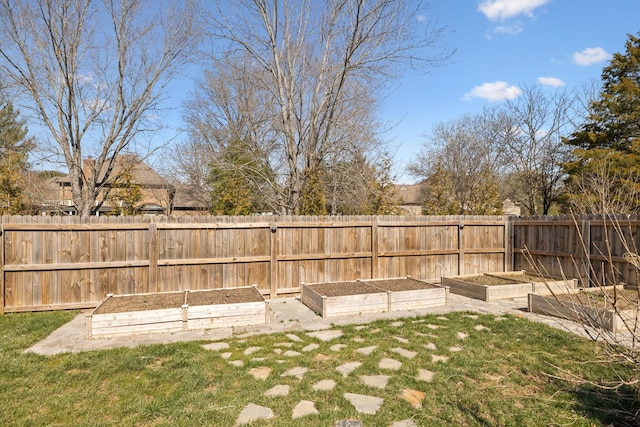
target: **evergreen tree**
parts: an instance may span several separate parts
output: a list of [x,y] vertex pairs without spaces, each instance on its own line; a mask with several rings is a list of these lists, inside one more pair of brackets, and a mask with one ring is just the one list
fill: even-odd
[[[605,169],[609,176],[608,181],[611,187],[607,194],[620,194],[619,187],[628,187],[628,194],[637,194],[640,188],[640,117],[640,32],[638,36],[628,35],[625,54],[617,53],[613,55],[610,65],[604,68],[602,74],[602,88],[599,98],[591,103],[591,113],[584,124],[568,138],[563,141],[574,147],[575,160],[564,165],[565,171],[571,176],[567,182],[570,193],[583,197],[584,188],[579,192],[577,188],[579,182],[584,183],[586,178],[598,175]],[[640,207],[640,200],[629,210],[637,212]]]
[[33,140],[27,137],[28,130],[24,122],[18,119],[19,113],[11,103],[4,103],[0,109],[0,214],[17,214],[25,212],[27,202],[22,180],[22,174],[27,167],[28,154],[34,145]]
[[140,211],[140,203],[142,199],[142,190],[141,186],[133,181],[132,167],[126,167],[113,181],[107,199],[112,209],[111,212],[112,215],[137,215]]

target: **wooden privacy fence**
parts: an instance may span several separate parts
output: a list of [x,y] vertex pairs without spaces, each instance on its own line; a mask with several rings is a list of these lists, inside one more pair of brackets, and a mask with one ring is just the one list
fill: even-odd
[[613,216],[586,215],[582,216],[516,217],[513,222],[514,232],[514,269],[532,270],[531,261],[542,270],[559,277],[564,276],[579,279],[581,287],[626,283],[635,286],[639,285],[640,258],[638,258],[640,220],[637,215],[619,215]]
[[263,294],[274,297],[299,293],[301,282],[312,282],[411,276],[422,279],[433,279],[446,275],[469,274],[485,271],[507,271],[512,269],[512,228],[508,217],[355,217],[287,217],[254,216],[250,217],[188,217],[184,218],[102,217],[82,221],[76,217],[3,217],[0,226],[0,311],[5,312],[94,307],[109,294],[123,294],[219,288],[257,284]]

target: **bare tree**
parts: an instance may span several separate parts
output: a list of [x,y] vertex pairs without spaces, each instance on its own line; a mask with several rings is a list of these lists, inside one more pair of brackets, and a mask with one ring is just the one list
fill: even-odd
[[531,215],[540,214],[546,215],[562,193],[562,181],[564,174],[561,164],[570,158],[570,149],[562,142],[562,136],[567,134],[573,129],[575,114],[574,105],[576,98],[567,91],[557,90],[550,94],[545,94],[540,86],[523,87],[523,94],[515,100],[506,102],[505,111],[511,120],[510,134],[505,140],[505,157],[511,169],[511,190],[509,196],[514,202],[522,207]]
[[219,5],[209,16],[210,31],[226,46],[226,54],[242,55],[254,66],[245,68],[247,81],[260,86],[273,102],[273,128],[276,148],[271,154],[279,156],[278,180],[282,191],[278,194],[280,210],[285,213],[297,213],[299,206],[300,194],[305,185],[305,171],[319,171],[326,160],[343,140],[340,128],[347,122],[344,118],[358,109],[363,101],[358,96],[365,88],[370,95],[365,102],[383,89],[386,82],[407,66],[428,67],[445,62],[452,53],[436,47],[444,31],[418,19],[418,9],[411,9],[406,1],[378,0],[368,2],[353,0],[320,2],[273,0],[240,0],[231,5]]
[[409,165],[408,169],[411,174],[424,180],[424,209],[431,214],[499,214],[502,210],[502,197],[499,190],[502,157],[500,128],[504,126],[500,121],[496,111],[492,109],[486,109],[482,114],[464,116],[459,119],[437,124],[414,162]]
[[[195,46],[195,31],[194,10],[190,2],[147,3],[137,0],[33,0],[17,2],[0,0],[0,72],[20,94],[19,98],[24,110],[31,111],[49,132],[56,149],[63,157],[68,169],[74,204],[80,216],[89,216],[101,206],[98,196],[107,185],[113,168],[116,155],[126,150],[132,151],[134,142],[144,134],[160,127],[157,115],[163,92],[169,82],[189,60]],[[83,161],[90,156],[94,159],[93,168],[83,168]]]

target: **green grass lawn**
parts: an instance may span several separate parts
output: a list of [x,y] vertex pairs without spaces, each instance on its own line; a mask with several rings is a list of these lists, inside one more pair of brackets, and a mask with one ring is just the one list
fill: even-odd
[[[497,318],[491,315],[470,316],[466,313],[403,319],[401,327],[387,320],[364,325],[341,327],[343,336],[327,343],[295,331],[304,342],[293,342],[283,333],[225,340],[231,348],[221,351],[204,350],[201,342],[178,343],[43,357],[22,351],[74,317],[74,312],[45,312],[0,315],[0,425],[50,426],[65,425],[232,426],[243,408],[250,403],[271,407],[276,418],[254,424],[270,426],[332,426],[340,419],[360,419],[365,426],[389,426],[392,422],[410,418],[418,425],[517,426],[564,425],[568,426],[623,425],[628,421],[620,411],[631,412],[639,409],[636,391],[629,388],[604,391],[591,386],[562,380],[569,372],[597,383],[606,383],[631,374],[631,367],[601,363],[602,353],[593,343],[570,334],[516,317]],[[386,389],[373,389],[359,381],[359,376],[381,374],[378,363],[384,356],[403,362],[401,370],[383,373],[391,376]],[[383,397],[384,403],[375,415],[360,414],[343,396],[347,392]],[[302,400],[313,400],[320,414],[291,420],[292,408]],[[423,391],[426,395],[421,408],[416,409],[399,397],[405,388]],[[279,384],[291,385],[290,395],[281,397],[265,397],[263,392]],[[248,372],[251,367],[270,367],[273,373],[265,380],[255,380]],[[334,369],[350,361],[359,361],[363,364],[346,378]],[[314,391],[312,385],[323,379],[334,379],[337,384],[332,391]],[[301,379],[279,375],[296,366],[307,367],[310,371]],[[419,368],[436,373],[430,383],[415,379]],[[417,356],[409,360],[392,352],[397,347],[416,352]],[[370,356],[361,355],[356,349],[374,345],[378,347]],[[302,355],[290,357],[273,352],[277,349],[299,351]],[[311,343],[319,344],[319,349],[305,353],[301,349]],[[432,355],[449,357],[446,362],[433,362]],[[231,366],[229,360],[243,360],[244,367]],[[254,353],[246,356],[243,351],[250,347],[261,347]],[[338,351],[329,348],[338,342],[347,346]],[[221,357],[222,351],[232,353],[228,361]],[[329,356],[326,360],[317,360],[318,353]],[[476,330],[477,325],[485,326],[488,330]],[[459,332],[469,335],[461,340]]]

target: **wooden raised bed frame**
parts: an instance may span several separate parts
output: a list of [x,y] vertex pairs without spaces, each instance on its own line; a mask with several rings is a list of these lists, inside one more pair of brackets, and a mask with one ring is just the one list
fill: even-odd
[[[577,286],[577,280],[573,279],[564,280],[555,278],[546,279],[540,278],[523,271],[492,273],[444,277],[440,278],[442,285],[450,287],[450,292],[472,298],[489,302],[504,299],[527,297],[529,293],[549,294],[554,293],[562,293]],[[485,281],[491,284],[482,284]]]
[[375,313],[443,306],[448,304],[448,288],[444,288],[436,284],[408,277],[400,278],[378,279],[307,284],[301,283],[301,302],[315,312],[324,317],[358,314]]
[[268,304],[255,285],[249,287],[143,294],[108,296],[86,319],[86,335],[88,339],[102,337],[160,332],[168,333],[191,330],[262,324],[269,324],[270,314]]
[[[533,294],[528,294],[528,310],[533,313],[543,314],[579,322],[591,326],[615,333],[626,331],[627,327],[636,328],[640,327],[640,320],[638,317],[637,308],[617,311],[580,304],[578,299],[565,298],[562,302],[558,300],[562,295],[553,296]],[[569,291],[565,291],[563,296],[569,296],[587,292],[601,292],[613,289],[615,286],[577,289]],[[623,285],[618,285],[617,289],[625,289]]]
[[387,292],[368,284],[356,281],[346,281],[342,282],[329,282],[309,284],[301,283],[301,302],[312,310],[320,315],[324,318],[327,317],[357,314],[380,313],[388,311],[388,299]]
[[437,282],[429,282],[417,279],[408,276],[404,278],[379,279],[361,280],[363,282],[369,284],[386,291],[388,295],[388,311],[414,310],[448,305],[449,299],[449,288],[440,286]]

